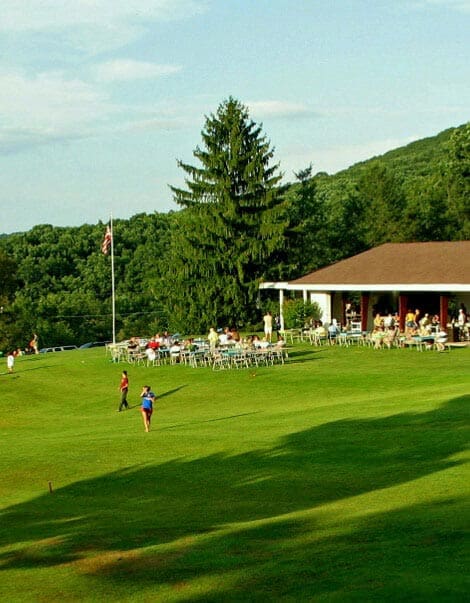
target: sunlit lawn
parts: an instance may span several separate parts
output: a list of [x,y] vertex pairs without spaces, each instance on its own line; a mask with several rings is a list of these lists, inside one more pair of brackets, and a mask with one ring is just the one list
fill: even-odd
[[[468,520],[468,439],[470,392],[470,348],[445,353],[332,347],[312,348],[307,344],[293,349],[288,365],[265,368],[222,371],[181,366],[133,367],[111,363],[102,349],[18,358],[13,375],[0,374],[0,600],[5,601],[372,601],[461,601],[469,594],[467,543],[465,539]],[[145,434],[138,407],[140,387],[149,383],[159,396],[151,433]],[[131,410],[118,413],[121,368],[129,368]]]

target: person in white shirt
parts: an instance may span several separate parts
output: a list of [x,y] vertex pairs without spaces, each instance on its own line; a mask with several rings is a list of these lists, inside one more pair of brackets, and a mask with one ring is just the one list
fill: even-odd
[[264,326],[264,331],[266,339],[270,342],[271,342],[272,336],[272,327],[273,321],[271,312],[267,311],[263,318]]
[[211,351],[214,351],[219,341],[219,337],[216,331],[212,326],[209,331],[208,336],[209,346]]

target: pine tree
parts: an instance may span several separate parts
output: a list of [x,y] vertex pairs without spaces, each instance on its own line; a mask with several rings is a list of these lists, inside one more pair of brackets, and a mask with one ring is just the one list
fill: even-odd
[[207,116],[202,135],[203,147],[197,147],[192,154],[201,164],[197,167],[179,161],[178,165],[187,173],[187,189],[171,187],[176,202],[185,209],[180,214],[174,234],[170,300],[176,327],[199,332],[217,324],[242,326],[258,319],[256,304],[259,282],[270,274],[270,262],[283,244],[287,220],[280,181],[282,177],[277,164],[271,165],[274,152],[259,126],[250,119],[247,108],[235,99],[229,98],[220,105],[215,115]]

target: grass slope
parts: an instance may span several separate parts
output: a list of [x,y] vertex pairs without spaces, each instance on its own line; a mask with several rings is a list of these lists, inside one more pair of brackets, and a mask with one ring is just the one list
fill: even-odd
[[[111,364],[100,349],[17,359],[15,375],[0,374],[0,476],[0,598],[5,601],[345,601],[461,601],[468,590],[464,539],[468,507],[468,435],[470,350],[455,350],[447,354],[402,350],[378,351],[362,348],[316,348],[298,346],[285,366],[222,372],[181,366],[129,367],[131,410],[117,414],[120,365]],[[159,395],[152,432],[145,434],[137,404],[140,387],[147,382]]]

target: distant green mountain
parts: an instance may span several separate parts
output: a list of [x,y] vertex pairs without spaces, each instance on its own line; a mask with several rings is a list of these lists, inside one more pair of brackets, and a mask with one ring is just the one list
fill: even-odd
[[332,175],[318,174],[319,183],[329,180],[334,182],[339,181],[357,181],[372,163],[379,161],[401,178],[405,188],[409,181],[435,174],[441,167],[446,155],[446,147],[451,136],[455,131],[464,127],[462,126],[447,129],[434,136],[421,139],[413,142],[405,146],[394,149],[383,154],[357,163]]

